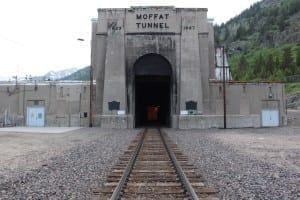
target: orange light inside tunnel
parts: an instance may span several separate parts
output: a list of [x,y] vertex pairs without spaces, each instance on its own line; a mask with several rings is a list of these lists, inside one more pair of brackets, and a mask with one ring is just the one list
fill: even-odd
[[157,121],[158,119],[158,114],[159,106],[148,106],[147,109],[147,120],[150,121]]

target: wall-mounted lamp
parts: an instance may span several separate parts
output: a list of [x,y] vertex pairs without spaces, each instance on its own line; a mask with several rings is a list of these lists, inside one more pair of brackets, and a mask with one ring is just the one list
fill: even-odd
[[268,98],[271,99],[273,98],[272,88],[271,86],[269,87]]
[[247,92],[246,91],[246,85],[243,85],[243,93]]

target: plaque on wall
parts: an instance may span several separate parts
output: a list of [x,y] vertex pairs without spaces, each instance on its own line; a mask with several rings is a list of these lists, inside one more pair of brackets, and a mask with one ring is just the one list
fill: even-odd
[[187,101],[186,104],[186,110],[197,110],[197,102],[193,101]]
[[115,110],[120,110],[120,102],[114,101],[110,101],[112,102],[108,102],[108,107],[110,111]]

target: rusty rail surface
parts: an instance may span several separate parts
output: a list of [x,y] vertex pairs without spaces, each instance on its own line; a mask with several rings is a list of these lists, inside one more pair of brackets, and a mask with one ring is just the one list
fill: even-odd
[[178,199],[210,199],[215,200],[217,199],[218,191],[208,187],[203,177],[196,173],[196,169],[188,162],[188,160],[166,134],[157,129],[146,129],[133,141],[129,148],[120,159],[119,164],[113,168],[111,174],[107,177],[107,181],[103,188],[94,190],[94,199]]

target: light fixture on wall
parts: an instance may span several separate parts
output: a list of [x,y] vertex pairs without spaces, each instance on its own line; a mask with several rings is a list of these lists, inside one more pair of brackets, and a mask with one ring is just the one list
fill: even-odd
[[272,88],[271,86],[269,87],[268,98],[271,99],[273,98]]

